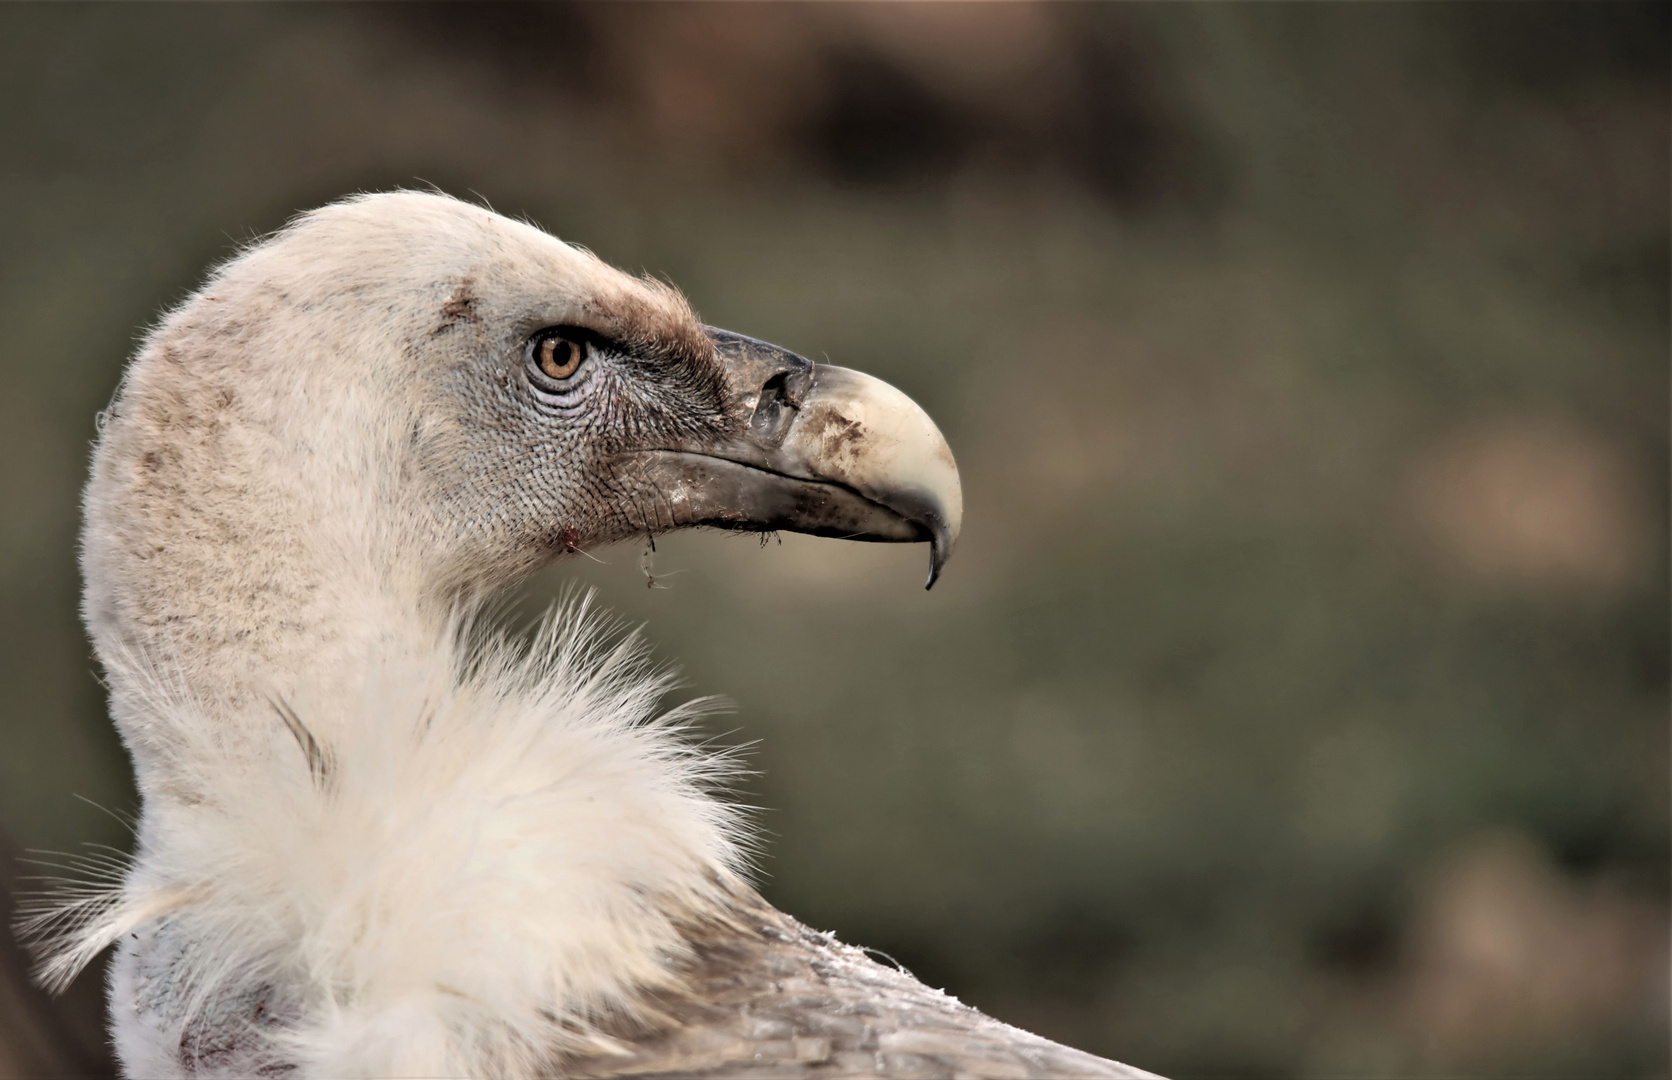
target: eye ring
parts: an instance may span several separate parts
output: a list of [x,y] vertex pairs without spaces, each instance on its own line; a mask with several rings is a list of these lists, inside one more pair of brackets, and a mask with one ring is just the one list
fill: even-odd
[[531,361],[540,374],[551,380],[561,382],[574,376],[585,356],[586,348],[583,342],[558,330],[548,330],[536,336],[531,343]]

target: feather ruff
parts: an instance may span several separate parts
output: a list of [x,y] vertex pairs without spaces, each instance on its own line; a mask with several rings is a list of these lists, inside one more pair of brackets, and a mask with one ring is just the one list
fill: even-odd
[[672,677],[651,663],[641,640],[595,612],[584,595],[549,611],[527,644],[459,617],[429,652],[367,658],[354,693],[310,692],[306,681],[290,700],[272,702],[263,739],[239,738],[168,673],[134,654],[108,658],[111,681],[126,686],[149,745],[130,748],[151,761],[138,854],[119,886],[76,890],[28,919],[43,954],[42,981],[60,987],[107,947],[128,935],[174,934],[191,945],[165,973],[117,970],[113,994],[142,994],[146,983],[167,980],[170,1009],[141,1022],[165,1029],[126,1033],[162,1050],[191,1045],[194,1033],[253,1003],[263,1023],[237,1025],[261,1043],[240,1048],[240,1070],[285,1062],[308,1076],[411,1074],[533,1076],[563,1054],[611,1050],[599,1027],[648,1019],[654,994],[677,989],[673,969],[687,948],[679,923],[721,917],[745,867],[749,841],[739,807],[712,796],[738,774],[735,755],[704,748],[689,737],[689,725],[715,708],[706,699],[660,711]]

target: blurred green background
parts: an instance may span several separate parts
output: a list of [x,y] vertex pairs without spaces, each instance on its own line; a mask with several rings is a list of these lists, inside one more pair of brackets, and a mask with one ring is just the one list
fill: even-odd
[[[76,508],[90,437],[138,332],[236,247],[303,209],[352,191],[430,184],[533,220],[617,264],[679,283],[707,320],[895,381],[939,420],[963,466],[968,516],[959,555],[928,595],[923,549],[690,534],[665,538],[648,585],[631,546],[552,568],[526,590],[529,611],[578,578],[647,631],[697,691],[737,702],[716,733],[752,742],[766,895],[809,923],[883,950],[974,1005],[1055,1038],[1175,1076],[1666,1076],[1668,1031],[1668,5],[1478,5],[0,6],[0,828],[17,851],[123,843],[133,796],[77,617]],[[95,971],[54,1007],[19,988],[16,953],[1,953],[0,1072],[105,1070]]]

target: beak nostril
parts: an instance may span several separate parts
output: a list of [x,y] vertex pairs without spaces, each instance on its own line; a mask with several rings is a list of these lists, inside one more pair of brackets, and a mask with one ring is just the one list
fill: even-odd
[[802,399],[813,383],[815,365],[809,362],[805,367],[797,367],[781,375],[782,396],[785,403],[791,408],[798,411],[802,408]]
[[799,398],[788,386],[790,373],[781,372],[769,378],[762,386],[756,407],[749,424],[751,431],[756,438],[767,444],[775,446],[781,442],[793,417],[793,413],[800,408]]

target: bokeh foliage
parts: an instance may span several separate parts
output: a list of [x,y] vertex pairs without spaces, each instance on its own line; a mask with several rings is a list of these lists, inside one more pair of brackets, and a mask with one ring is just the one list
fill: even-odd
[[120,826],[85,801],[124,810],[133,798],[76,616],[75,527],[87,443],[136,333],[238,244],[349,191],[428,183],[530,218],[616,262],[681,284],[707,320],[896,381],[940,420],[964,469],[968,526],[942,586],[922,594],[923,552],[794,538],[664,537],[648,581],[630,544],[548,570],[523,595],[530,612],[574,579],[593,585],[685,668],[692,688],[737,702],[720,739],[752,742],[768,897],[807,921],[887,952],[976,1005],[1057,1038],[1173,1075],[1665,1075],[1667,1006],[1668,10],[1663,4],[1530,5],[800,6],[8,6],[0,9],[0,371],[0,822],[30,848],[127,842]]

